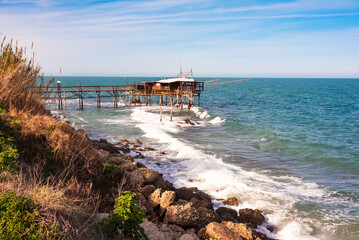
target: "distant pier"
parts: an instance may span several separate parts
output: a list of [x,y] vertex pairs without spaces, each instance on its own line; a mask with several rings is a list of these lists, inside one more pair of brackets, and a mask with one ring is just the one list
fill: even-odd
[[74,86],[62,86],[60,81],[57,82],[57,86],[37,88],[37,91],[42,94],[43,99],[48,100],[57,101],[59,110],[67,109],[67,100],[74,99],[78,99],[78,103],[79,109],[83,110],[84,108],[83,99],[96,99],[96,104],[99,109],[101,106],[101,100],[104,98],[112,98],[113,100],[114,107],[118,107],[118,103],[124,103],[130,105],[150,105],[157,104],[162,106],[167,105],[180,107],[182,110],[184,105],[187,105],[189,110],[194,105],[196,100],[199,107],[200,103],[200,97],[201,93],[204,89],[204,82],[199,82],[192,78],[188,78],[181,74],[175,78],[163,79],[156,81],[148,81],[135,84],[131,84],[110,86],[84,86],[80,85]]

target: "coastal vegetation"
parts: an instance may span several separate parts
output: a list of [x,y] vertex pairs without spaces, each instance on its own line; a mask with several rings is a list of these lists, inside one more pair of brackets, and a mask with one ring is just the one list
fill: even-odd
[[[45,82],[33,54],[29,60],[26,56],[26,49],[19,47],[11,42],[6,44],[5,38],[1,44],[0,63],[0,164],[0,239],[103,239],[106,231],[100,225],[96,218],[96,213],[100,210],[114,205],[114,199],[110,199],[104,204],[102,200],[104,195],[116,194],[117,184],[123,176],[117,171],[117,166],[103,161],[84,131],[77,131],[65,122],[54,119],[46,108],[39,92],[35,91],[36,87],[51,84],[51,82]],[[125,233],[131,233],[133,226],[140,230],[139,226],[131,222],[139,213],[138,221],[144,218],[143,212],[138,211],[129,218],[132,227],[128,228],[126,216],[119,215],[122,221],[118,228],[125,227]],[[122,204],[120,208],[115,209],[114,214],[120,210],[125,211],[127,206]],[[138,207],[131,197],[129,207]],[[109,179],[113,180],[107,184],[101,184]],[[121,198],[117,200],[121,203],[125,201]]]
[[[146,239],[179,239],[183,240],[212,239],[222,239],[267,240],[271,239],[254,229],[266,221],[260,210],[247,209],[235,210],[229,206],[239,206],[236,198],[228,199],[222,203],[230,207],[220,207],[215,210],[210,195],[194,187],[175,188],[172,183],[165,180],[159,172],[148,168],[136,159],[144,158],[141,152],[156,150],[143,146],[139,140],[131,141],[122,138],[117,144],[109,144],[106,139],[94,140],[90,139],[84,130],[76,129],[63,120],[53,117],[46,108],[40,92],[36,90],[38,86],[48,86],[52,81],[45,82],[33,54],[31,59],[26,58],[26,50],[18,47],[11,42],[6,44],[3,40],[0,51],[0,220],[0,239]],[[131,157],[131,151],[139,155]]]

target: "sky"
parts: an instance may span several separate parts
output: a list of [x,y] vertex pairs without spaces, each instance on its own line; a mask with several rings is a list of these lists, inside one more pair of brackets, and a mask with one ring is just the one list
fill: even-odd
[[83,0],[79,1],[61,0],[0,0],[0,38],[19,40],[19,45],[29,48],[33,41],[37,59],[45,75],[60,75],[60,67],[64,76],[174,76],[178,73],[180,64],[185,71],[192,68],[195,77],[342,77],[359,78],[359,0],[177,0],[137,0],[119,1],[103,0],[99,1]]

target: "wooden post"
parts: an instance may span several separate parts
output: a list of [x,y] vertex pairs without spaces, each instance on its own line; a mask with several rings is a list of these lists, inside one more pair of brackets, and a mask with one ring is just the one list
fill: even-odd
[[160,122],[162,122],[162,104],[160,107]]
[[58,110],[61,110],[62,109],[61,102],[62,104],[61,93],[61,81],[57,81],[57,87],[58,103]]
[[171,94],[170,96],[170,121],[172,121],[172,117],[173,107],[172,109],[173,101]]
[[64,96],[65,106],[65,110],[67,110],[67,106],[66,95],[66,91],[64,91]]

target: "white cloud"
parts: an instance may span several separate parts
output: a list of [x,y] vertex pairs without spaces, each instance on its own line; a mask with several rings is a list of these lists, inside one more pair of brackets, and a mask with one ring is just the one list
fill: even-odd
[[[314,18],[355,17],[359,14],[351,8],[357,3],[349,0],[324,2],[316,0],[311,1],[303,0],[278,4],[272,4],[227,8],[217,8],[208,1],[202,0],[169,1],[157,0],[153,1],[124,1],[91,5],[86,7],[56,6],[56,2],[44,1],[17,1],[40,4],[37,8],[12,7],[0,8],[0,28],[2,33],[20,40],[27,46],[34,40],[38,54],[38,58],[46,74],[57,74],[61,65],[65,74],[128,75],[158,75],[162,73],[169,74],[166,70],[177,69],[179,61],[186,62],[201,74],[224,75],[243,74],[247,75],[270,74],[278,74],[279,70],[288,75],[297,75],[306,72],[313,74],[339,72],[359,75],[359,71],[350,62],[359,62],[359,53],[355,43],[358,39],[359,29],[354,27],[343,29],[320,29],[316,32],[297,27],[304,24],[304,18],[314,22]],[[338,69],[325,69],[333,63],[325,59],[337,58]],[[321,69],[317,63],[319,61],[323,63]],[[342,9],[339,13],[332,9]]]

